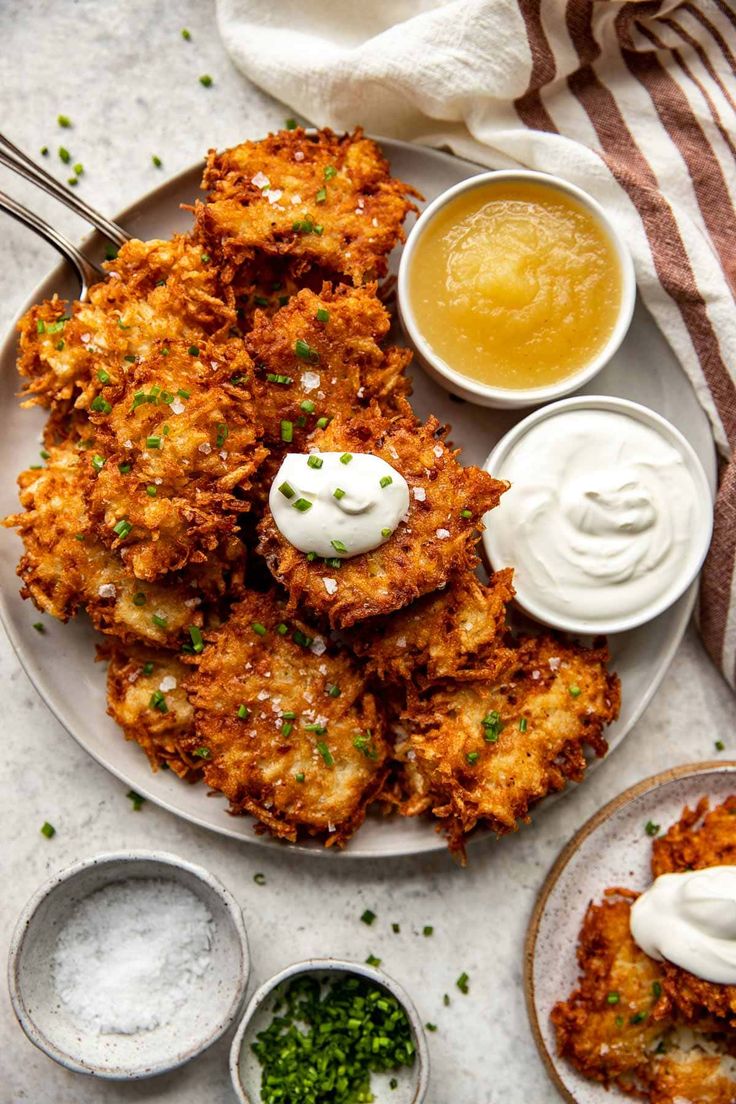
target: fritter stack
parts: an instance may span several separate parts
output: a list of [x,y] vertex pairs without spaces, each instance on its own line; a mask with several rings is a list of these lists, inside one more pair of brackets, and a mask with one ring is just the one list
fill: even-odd
[[[192,232],[166,241],[128,242],[84,303],[53,299],[31,309],[21,322],[19,367],[27,403],[48,407],[45,467],[20,475],[22,513],[5,520],[23,538],[22,594],[62,621],[85,608],[95,628],[107,634],[109,712],[152,762],[226,794],[233,812],[256,816],[259,828],[291,842],[307,834],[341,846],[362,822],[369,804],[406,815],[432,812],[459,856],[476,824],[512,831],[534,801],[585,773],[585,748],[604,754],[603,728],[618,714],[619,688],[603,647],[588,649],[547,636],[512,639],[506,627],[506,608],[513,595],[511,570],[500,571],[484,586],[474,575],[481,521],[507,487],[480,469],[462,466],[436,418],[420,424],[409,406],[408,350],[384,345],[392,321],[377,288],[416,192],[393,177],[378,147],[358,131],[346,136],[295,129],[209,156]],[[283,539],[268,508],[269,487],[285,453],[312,449],[378,453],[401,473],[410,487],[410,509],[390,539],[373,551],[346,560],[308,557]]]

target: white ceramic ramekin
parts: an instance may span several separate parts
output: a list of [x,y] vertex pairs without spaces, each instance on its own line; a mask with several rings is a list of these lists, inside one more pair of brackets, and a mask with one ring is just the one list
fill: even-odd
[[[543,421],[571,411],[584,409],[609,411],[629,416],[650,427],[681,456],[693,481],[702,515],[702,526],[693,531],[691,543],[683,560],[680,573],[664,593],[632,614],[613,617],[607,621],[587,617],[583,608],[574,616],[565,617],[555,610],[550,610],[517,573],[514,578],[515,600],[522,610],[541,623],[576,634],[613,634],[633,629],[652,620],[677,601],[697,576],[708,550],[712,534],[712,495],[706,474],[692,446],[672,423],[651,409],[635,402],[611,396],[585,396],[573,397],[542,407],[523,419],[501,438],[484,463],[483,468],[500,480],[506,477],[504,465],[514,447],[529,430]],[[494,570],[515,565],[502,561],[495,525],[500,510],[514,510],[513,499],[504,496],[496,509],[486,514],[484,520],[486,527],[482,537],[486,557]],[[539,464],[543,465],[545,457],[539,456]]]
[[[11,943],[8,967],[9,988],[14,1011],[28,1038],[51,1058],[72,1071],[111,1080],[134,1080],[150,1077],[177,1068],[201,1053],[224,1033],[241,1010],[250,968],[247,937],[239,905],[219,880],[203,868],[171,854],[153,851],[127,851],[100,855],[84,860],[57,874],[39,889],[20,915]],[[67,1013],[54,988],[50,964],[59,932],[74,907],[84,898],[107,885],[135,878],[169,879],[191,890],[205,905],[214,919],[210,967],[199,977],[181,1016],[169,1025],[133,1035],[94,1034],[81,1028]]]
[[[472,403],[499,408],[518,408],[539,405],[562,397],[580,388],[594,377],[612,357],[622,343],[631,322],[636,298],[636,282],[631,255],[614,223],[596,200],[576,186],[554,175],[528,170],[500,170],[470,177],[445,191],[426,208],[411,230],[401,256],[398,278],[398,307],[402,325],[422,364],[431,376],[451,392]],[[409,288],[409,275],[417,245],[434,217],[460,194],[477,189],[515,181],[536,183],[573,197],[593,216],[606,235],[614,251],[621,269],[621,298],[617,320],[607,343],[591,361],[572,375],[540,388],[518,389],[494,387],[464,375],[446,363],[433,349],[422,333],[413,310]]]
[[393,1090],[381,1084],[388,1081],[388,1075],[373,1075],[372,1088],[377,1104],[420,1104],[425,1100],[429,1081],[429,1057],[425,1031],[415,1006],[406,992],[399,984],[383,972],[363,964],[327,958],[323,959],[309,959],[289,966],[265,982],[253,995],[233,1039],[230,1055],[230,1070],[234,1089],[240,1104],[258,1104],[261,1099],[260,1089],[261,1067],[250,1047],[259,1032],[266,1029],[273,1017],[275,990],[284,983],[306,974],[325,979],[330,975],[351,974],[366,978],[391,993],[403,1008],[409,1021],[416,1050],[416,1059],[413,1067],[401,1069],[396,1075],[398,1085]]

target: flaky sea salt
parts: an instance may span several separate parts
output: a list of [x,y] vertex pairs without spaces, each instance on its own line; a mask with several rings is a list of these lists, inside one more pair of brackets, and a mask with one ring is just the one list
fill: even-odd
[[268,188],[270,185],[270,179],[263,172],[259,171],[252,178],[252,183],[257,187],[261,189]]
[[426,492],[424,488],[420,487],[415,487],[411,490],[416,501],[426,501]]
[[330,596],[335,593],[337,589],[338,584],[336,579],[329,577],[323,577],[323,584],[326,591]]
[[176,688],[177,686],[177,680],[174,676],[168,675],[161,680],[159,686],[159,690],[165,693]]
[[99,585],[98,592],[99,597],[104,598],[114,598],[116,595],[116,588],[114,584],[110,583]]
[[439,539],[448,539],[450,536],[450,531],[444,528],[438,528],[436,531],[436,537]]
[[52,981],[67,1012],[79,1025],[98,1034],[131,1035],[171,1023],[189,998],[197,979],[209,970],[214,922],[206,906],[191,890],[169,879],[135,879],[109,884],[79,902],[60,931],[51,962]]

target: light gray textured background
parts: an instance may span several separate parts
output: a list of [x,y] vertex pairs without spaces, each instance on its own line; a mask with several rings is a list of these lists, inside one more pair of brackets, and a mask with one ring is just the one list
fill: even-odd
[[[429,1038],[433,1070],[429,1104],[543,1104],[557,1099],[537,1057],[528,1026],[521,983],[523,938],[528,916],[545,873],[565,841],[601,805],[631,783],[671,765],[715,756],[714,739],[725,738],[734,757],[734,736],[723,724],[733,713],[733,698],[690,631],[655,699],[627,742],[590,780],[513,838],[473,848],[469,869],[459,870],[444,854],[422,859],[336,865],[258,850],[207,833],[149,805],[133,814],[123,786],[92,761],[57,724],[22,673],[5,637],[0,635],[0,699],[3,715],[3,798],[0,808],[0,957],[4,960],[15,916],[42,879],[73,861],[103,849],[157,846],[203,862],[233,890],[243,905],[255,967],[252,986],[299,957],[330,954],[361,959],[374,952],[413,995],[423,1017],[439,1026]],[[86,166],[80,192],[104,212],[115,213],[164,178],[199,159],[207,148],[261,135],[292,114],[240,78],[227,59],[216,32],[214,5],[204,0],[63,0],[0,0],[0,127],[10,138],[33,154],[45,143],[53,150],[48,162],[62,178],[68,175],[54,153],[62,143]],[[227,1039],[189,1067],[173,1075],[134,1085],[108,1085],[69,1074],[32,1047],[15,1023],[4,986],[0,991],[0,1104],[234,1103],[227,1072]],[[56,256],[23,229],[0,214],[0,322],[4,331]],[[0,187],[48,217],[74,239],[86,228],[56,204],[2,171]],[[463,969],[471,976],[470,995],[460,996],[453,983]],[[57,837],[47,842],[38,831],[46,818],[57,826]],[[55,120],[60,111],[73,118],[73,130],[60,131]],[[358,921],[367,906],[379,915],[371,929]],[[200,74],[211,73],[215,86],[206,90],[197,81]],[[267,884],[261,888],[252,881],[255,871],[265,872]],[[432,939],[420,935],[424,924],[435,926]],[[192,31],[192,43],[180,39],[183,25]],[[162,157],[164,169],[153,168],[151,154]],[[449,1009],[441,1004],[444,991],[453,994]],[[401,922],[401,935],[391,934],[391,921]]]

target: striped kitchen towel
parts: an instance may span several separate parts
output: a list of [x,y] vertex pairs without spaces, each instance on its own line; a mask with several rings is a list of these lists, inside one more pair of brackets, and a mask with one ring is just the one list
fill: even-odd
[[338,128],[352,128],[358,121],[367,131],[452,149],[468,159],[497,166],[522,166],[554,172],[590,191],[616,216],[633,251],[641,295],[689,376],[712,425],[722,464],[712,547],[702,577],[699,624],[706,647],[732,686],[736,686],[736,319],[733,302],[736,285],[736,8],[727,0],[423,0],[218,0],[219,29],[234,61],[248,77],[310,120]]

